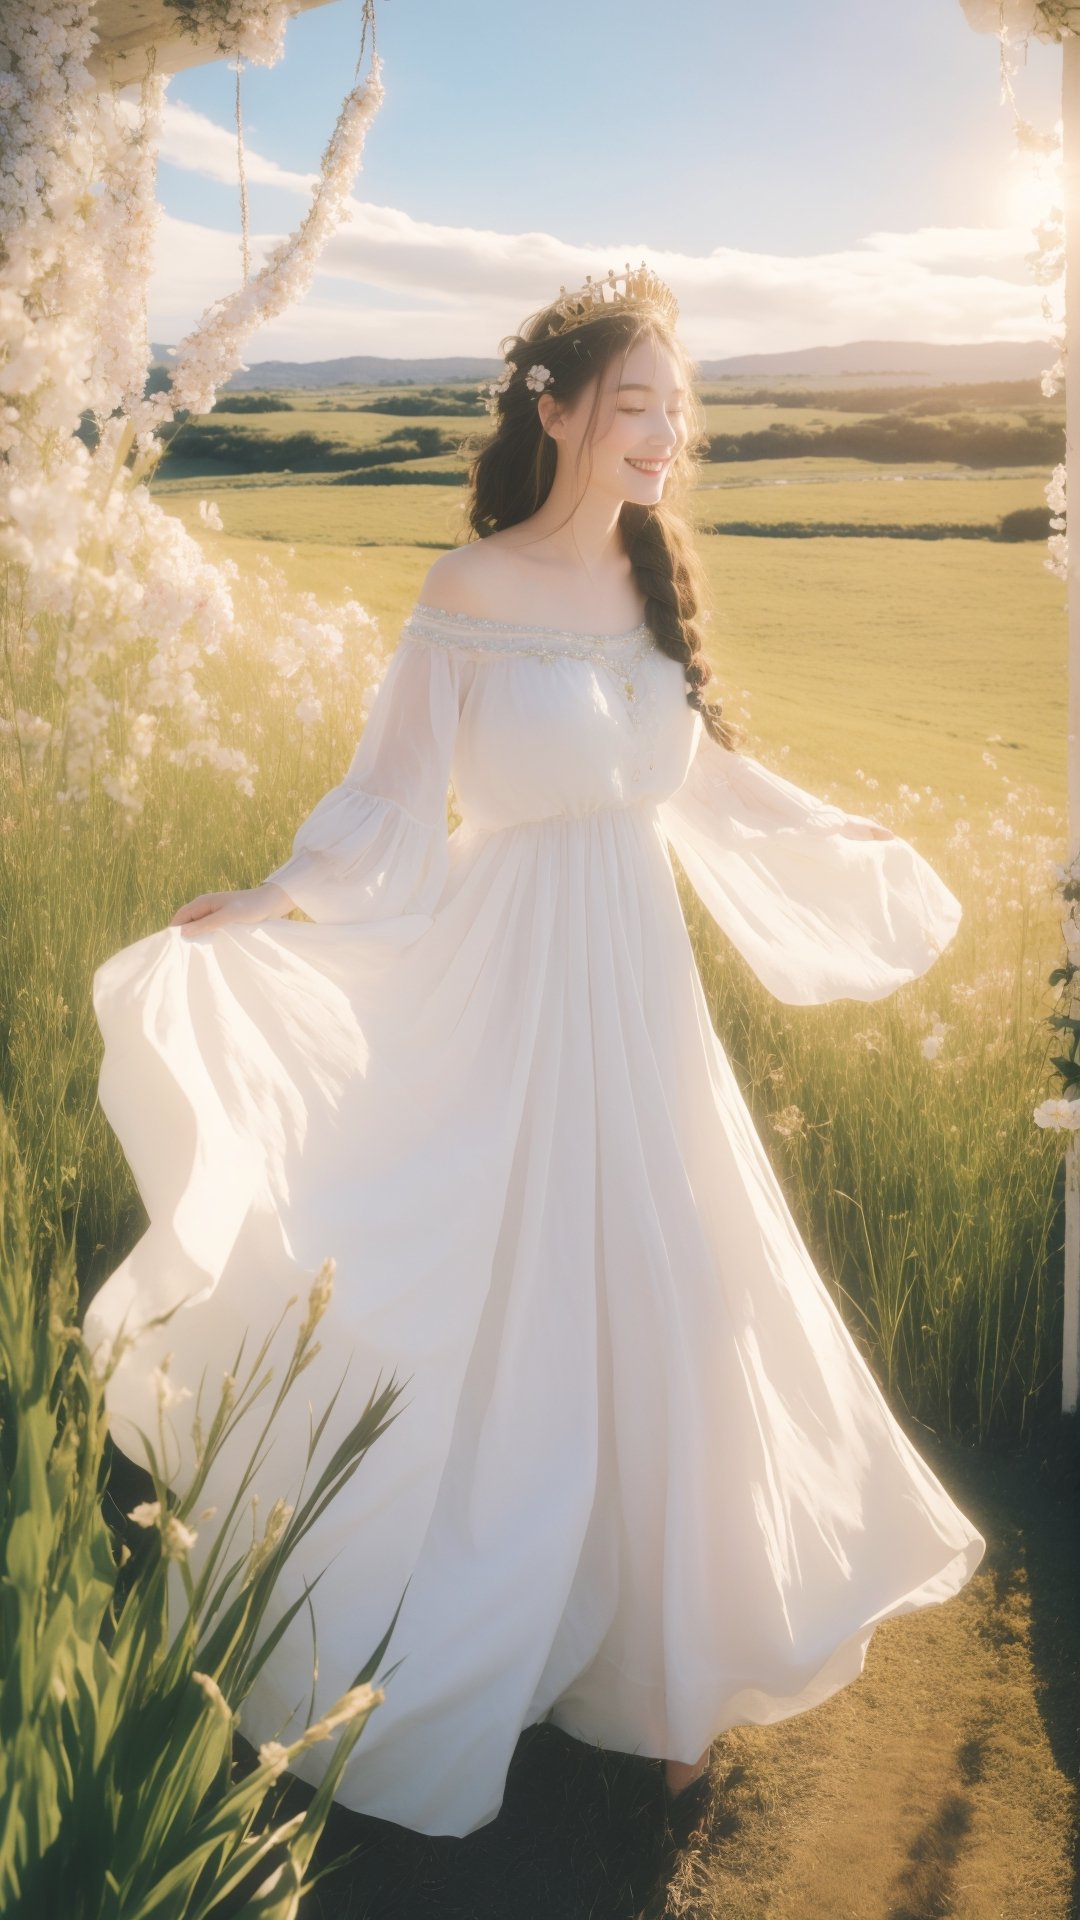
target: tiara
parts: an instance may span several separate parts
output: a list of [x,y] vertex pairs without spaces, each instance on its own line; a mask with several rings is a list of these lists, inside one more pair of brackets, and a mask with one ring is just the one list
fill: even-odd
[[[613,310],[627,308],[658,312],[673,325],[678,321],[679,303],[670,288],[643,262],[638,270],[632,270],[627,261],[625,273],[617,275],[609,268],[607,279],[594,282],[590,274],[578,292],[568,295],[565,286],[560,286],[560,298],[551,304],[546,331],[541,338],[548,339],[577,328]],[[487,412],[496,417],[500,410],[500,397],[506,393],[517,370],[517,362],[510,362],[498,382],[480,385],[477,391]],[[552,378],[551,370],[537,362],[527,370],[525,387],[536,395],[544,390]],[[531,343],[534,347],[543,343],[539,338]]]
[[560,332],[582,325],[615,308],[657,307],[671,323],[677,322],[679,311],[678,301],[670,288],[642,262],[639,270],[631,270],[629,262],[625,262],[625,273],[617,275],[609,268],[606,280],[594,281],[589,274],[583,286],[569,295],[564,285],[560,285],[560,298],[552,304],[553,318],[549,324],[551,332]]

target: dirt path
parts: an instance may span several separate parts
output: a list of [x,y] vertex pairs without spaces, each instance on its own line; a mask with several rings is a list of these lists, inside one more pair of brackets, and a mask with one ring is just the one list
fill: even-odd
[[465,1840],[431,1840],[341,1812],[329,1835],[332,1848],[361,1847],[353,1865],[319,1885],[302,1905],[303,1920],[759,1920],[1080,1920],[1080,1503],[1076,1465],[1041,1470],[1037,1459],[995,1459],[954,1450],[919,1430],[915,1443],[989,1540],[986,1558],[968,1588],[948,1603],[883,1623],[872,1638],[863,1676],[818,1708],[768,1728],[738,1727],[716,1743],[713,1806],[701,1840],[672,1865],[663,1858],[657,1763],[592,1751],[545,1727],[528,1729],[519,1745],[499,1819]]

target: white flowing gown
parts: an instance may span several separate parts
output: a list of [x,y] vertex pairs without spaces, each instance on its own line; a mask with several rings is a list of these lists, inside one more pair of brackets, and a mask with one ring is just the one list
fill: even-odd
[[[316,1575],[317,1713],[350,1685],[405,1599],[381,1672],[395,1667],[340,1783],[343,1804],[430,1834],[465,1835],[495,1817],[520,1731],[540,1719],[604,1748],[691,1761],[725,1728],[805,1711],[859,1676],[877,1622],[954,1596],[974,1574],[986,1544],[900,1429],[803,1242],[712,1024],[676,888],[670,846],[716,922],[781,1002],[876,1001],[927,970],[957,930],[961,904],[906,840],[844,837],[850,815],[712,740],[687,698],[683,672],[643,627],[611,638],[474,618],[416,603],[403,628],[349,771],[299,828],[292,857],[272,876],[312,919],[149,936],[111,958],[96,975],[95,1003],[105,1042],[100,1099],[136,1174],[151,1226],[86,1310],[91,1346],[185,1301],[169,1322],[129,1346],[107,1389],[113,1438],[136,1461],[158,1420],[153,1367],[170,1352],[170,1381],[215,1398],[246,1328],[246,1357],[328,1254],[338,1263],[319,1356],[283,1405],[257,1486],[262,1520],[276,1496],[295,1499],[311,1426],[348,1370],[315,1470],[356,1418],[380,1375],[405,1385],[396,1416],[284,1571],[281,1609]],[[299,1737],[312,1699],[312,1620],[302,1608],[240,1711],[251,1741]],[[171,1485],[191,1474],[190,1404],[175,1409]],[[224,1514],[250,1435],[207,1488]],[[313,1746],[293,1770],[319,1780],[330,1748]],[[463,823],[447,834],[450,779]]]

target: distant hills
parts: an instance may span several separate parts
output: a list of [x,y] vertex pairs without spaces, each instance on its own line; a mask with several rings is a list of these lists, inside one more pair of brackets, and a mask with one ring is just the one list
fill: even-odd
[[774,353],[757,353],[699,362],[700,375],[711,379],[747,375],[802,376],[810,378],[883,375],[933,381],[978,381],[1031,378],[1053,364],[1057,353],[1048,341],[986,342],[954,344],[927,342],[859,341],[837,346],[824,346]]
[[[777,352],[704,359],[697,363],[700,379],[801,378],[815,381],[873,377],[895,382],[983,381],[1032,378],[1054,362],[1055,351],[1047,341],[951,343],[863,341]],[[262,360],[233,375],[220,392],[278,388],[322,390],[341,385],[379,386],[432,385],[458,381],[479,383],[500,373],[503,363],[500,359],[454,355],[419,358],[356,355],[335,359],[307,362]],[[166,344],[151,343],[153,357],[168,367],[171,363]]]

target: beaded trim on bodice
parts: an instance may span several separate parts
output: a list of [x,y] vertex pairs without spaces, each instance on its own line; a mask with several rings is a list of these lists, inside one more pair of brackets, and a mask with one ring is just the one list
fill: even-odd
[[631,670],[655,644],[651,630],[645,621],[624,634],[593,636],[576,631],[525,623],[513,623],[434,608],[418,601],[404,624],[402,634],[426,642],[472,653],[511,655],[546,659],[565,657],[584,659],[596,665],[608,666],[621,675]]

